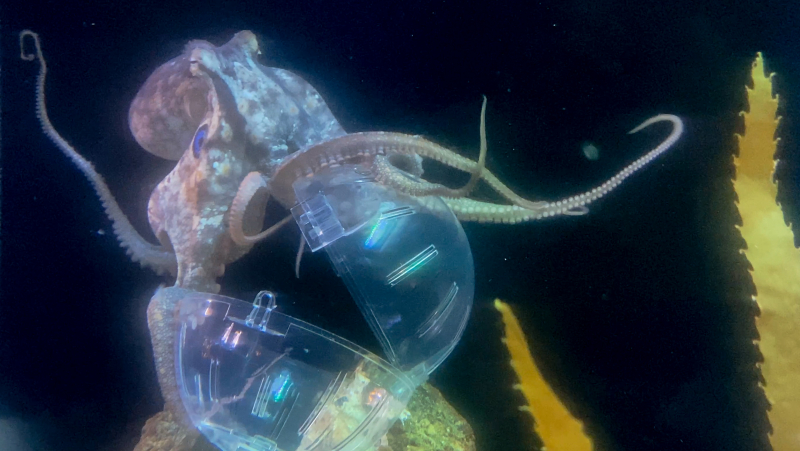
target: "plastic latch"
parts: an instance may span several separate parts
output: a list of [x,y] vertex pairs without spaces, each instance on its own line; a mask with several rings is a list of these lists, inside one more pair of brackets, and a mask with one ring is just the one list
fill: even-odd
[[318,193],[313,196],[291,208],[291,212],[311,250],[316,251],[324,247],[344,235],[344,228],[335,213],[325,196],[320,193]]

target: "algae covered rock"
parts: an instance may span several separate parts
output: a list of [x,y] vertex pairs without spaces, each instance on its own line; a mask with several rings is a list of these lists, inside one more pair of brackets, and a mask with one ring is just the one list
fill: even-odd
[[419,387],[412,397],[407,407],[407,414],[402,421],[398,421],[389,431],[380,445],[374,448],[379,451],[420,451],[424,450],[461,451],[475,451],[475,436],[471,427],[463,417],[448,403],[437,389],[426,383]]

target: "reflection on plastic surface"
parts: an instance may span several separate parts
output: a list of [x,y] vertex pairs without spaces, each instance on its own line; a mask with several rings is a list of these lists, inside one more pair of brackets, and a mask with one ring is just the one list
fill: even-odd
[[408,261],[402,264],[396,269],[391,272],[387,277],[387,284],[393,287],[395,286],[421,267],[437,256],[438,252],[433,244],[431,245],[413,257]]

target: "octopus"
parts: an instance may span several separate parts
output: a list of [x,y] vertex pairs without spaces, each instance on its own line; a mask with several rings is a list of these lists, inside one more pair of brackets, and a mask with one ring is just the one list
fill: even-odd
[[[172,285],[159,287],[148,304],[147,317],[159,382],[165,401],[164,411],[147,422],[138,450],[191,450],[199,435],[188,419],[179,395],[174,366],[176,303],[189,292],[220,292],[219,280],[227,265],[251,251],[254,245],[291,220],[291,215],[262,231],[267,203],[272,198],[288,210],[296,203],[292,183],[331,167],[347,164],[362,165],[378,183],[425,202],[425,198],[440,197],[460,221],[515,224],[558,216],[586,214],[588,207],[674,145],[684,130],[679,117],[663,114],[650,118],[629,132],[635,133],[658,122],[671,122],[672,130],[662,142],[593,190],[554,201],[529,200],[512,191],[485,167],[487,144],[485,129],[485,97],[480,117],[480,154],[476,161],[415,135],[390,132],[346,133],[319,94],[309,83],[290,71],[264,66],[259,60],[259,42],[251,31],[242,31],[219,47],[205,41],[190,41],[181,55],[162,65],[149,77],[133,101],[129,113],[129,127],[137,142],[148,152],[176,162],[173,170],[154,188],[147,207],[149,223],[159,243],[150,243],[132,227],[99,172],[52,127],[45,103],[46,64],[38,35],[28,29],[20,33],[21,59],[40,63],[36,89],[37,114],[44,132],[71,162],[89,179],[113,225],[114,235],[133,261],[175,280]],[[455,189],[424,180],[422,164],[425,158],[470,174],[469,183]],[[480,181],[504,198],[504,203],[487,202],[468,197]],[[343,401],[328,408],[344,410],[345,396],[338,397]],[[33,51],[26,51],[26,41],[32,41]],[[373,392],[373,402],[381,396]]]

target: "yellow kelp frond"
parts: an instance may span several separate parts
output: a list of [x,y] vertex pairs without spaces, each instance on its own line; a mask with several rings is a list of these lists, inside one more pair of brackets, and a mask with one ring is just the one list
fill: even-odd
[[785,224],[783,214],[776,201],[777,187],[773,180],[775,164],[773,157],[776,149],[775,132],[779,121],[776,117],[778,99],[772,97],[771,76],[764,76],[762,57],[759,53],[752,67],[753,89],[748,89],[749,113],[743,113],[745,120],[745,135],[739,137],[739,157],[734,159],[736,166],[735,190],[738,196],[738,207],[743,223],[739,230],[747,243],[745,254],[752,266],[752,277],[757,290],[757,300],[761,313],[756,322],[761,337],[759,347],[765,358],[761,370],[766,382],[765,392],[772,405],[769,418],[773,428],[771,443],[776,451],[800,450],[800,253],[794,248],[792,232]]
[[525,336],[517,319],[508,305],[497,299],[494,303],[496,309],[501,313],[505,329],[505,337],[503,341],[511,356],[511,365],[521,383],[514,386],[521,391],[527,401],[527,405],[521,409],[529,412],[534,417],[536,433],[540,436],[548,451],[587,451],[592,449],[592,441],[583,433],[583,424],[571,415],[542,376],[535,364],[528,347]]

